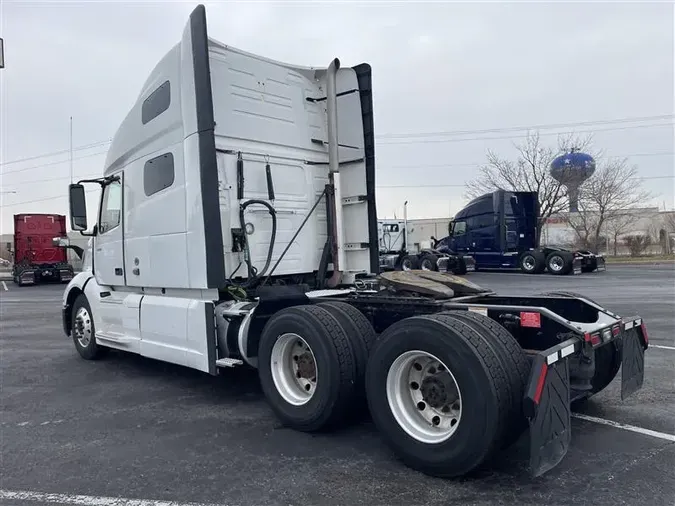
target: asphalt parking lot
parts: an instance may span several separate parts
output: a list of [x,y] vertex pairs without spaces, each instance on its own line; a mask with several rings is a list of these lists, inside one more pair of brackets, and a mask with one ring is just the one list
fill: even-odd
[[[63,286],[18,288],[6,281],[7,291],[0,285],[0,362],[2,395],[0,481],[0,504],[20,505],[46,503],[118,505],[123,498],[151,501],[132,504],[156,505],[155,501],[259,505],[381,505],[516,504],[673,505],[675,501],[675,266],[610,266],[607,272],[559,278],[505,273],[472,273],[469,279],[502,293],[537,293],[554,289],[581,292],[621,314],[640,314],[646,321],[652,347],[647,351],[644,389],[622,403],[618,379],[584,407],[583,413],[601,421],[573,418],[573,444],[560,466],[537,479],[529,478],[527,440],[523,439],[475,476],[459,480],[433,479],[417,473],[394,460],[369,421],[340,432],[322,435],[306,435],[281,428],[264,401],[254,370],[234,369],[216,378],[186,369],[116,352],[101,362],[84,362],[61,330],[60,301]],[[600,421],[618,422],[629,427],[610,426]]]

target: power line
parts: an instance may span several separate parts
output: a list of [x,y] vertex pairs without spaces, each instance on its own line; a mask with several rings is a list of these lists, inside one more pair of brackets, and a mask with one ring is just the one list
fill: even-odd
[[[384,185],[376,185],[376,188],[437,188],[460,187],[466,187],[467,183],[463,183],[461,184],[420,184]],[[664,179],[668,179],[675,178],[675,175],[666,175],[662,176],[654,176],[640,177],[628,178],[628,180],[645,180]]]
[[[23,205],[36,203],[63,198],[67,198],[68,197],[67,193],[62,195],[55,196],[32,200],[7,204],[3,204],[2,207],[12,207],[18,205]],[[87,194],[92,193],[100,189],[90,190],[84,192]]]
[[560,128],[565,128],[575,126],[586,126],[606,124],[626,123],[644,121],[650,121],[674,118],[675,114],[667,114],[665,115],[649,116],[622,118],[610,120],[600,120],[580,122],[550,124],[523,126],[504,127],[478,130],[433,131],[425,133],[395,133],[378,135],[376,138],[389,139],[417,137],[425,137],[448,136],[463,135],[483,133],[494,133],[510,131],[531,130],[542,130]]
[[[485,165],[487,162],[474,162],[472,163],[446,164],[418,165],[403,165],[387,166],[386,169],[378,169],[378,171],[393,169],[427,169],[436,168],[441,169],[448,168],[471,167],[479,167]],[[675,152],[655,152],[651,153],[640,153],[621,155],[613,155],[606,158],[625,158],[638,157],[661,156],[671,156],[675,155]]]
[[[55,161],[23,168],[15,170],[6,171],[0,172],[0,176],[5,176],[9,174],[24,172],[44,167],[56,165],[66,163],[70,160],[61,160],[59,161]],[[99,152],[93,153],[74,158],[73,157],[73,161],[92,157],[106,154],[108,151],[101,151]]]
[[[520,135],[516,135],[493,137],[481,137],[450,139],[427,139],[407,140],[392,142],[380,142],[379,145],[394,145],[417,144],[448,143],[474,141],[486,141],[523,138],[528,137],[526,133]],[[606,131],[612,131],[655,127],[668,126],[673,127],[673,123],[660,123],[658,124],[637,125],[620,127],[591,129],[577,131],[557,132],[541,133],[540,136],[562,135],[575,134],[590,133]]]
[[[486,133],[494,133],[512,131],[563,128],[577,126],[584,126],[623,123],[649,121],[674,118],[674,114],[632,117],[604,120],[599,120],[538,125],[504,127],[485,129],[462,130],[450,131],[436,131],[413,133],[395,133],[376,135],[375,137],[379,139],[408,139],[419,137],[453,136]],[[6,162],[0,163],[0,167],[27,161],[69,153],[69,149],[65,149],[17,159]],[[79,151],[112,143],[112,139],[107,139],[73,148],[73,151]],[[627,128],[640,127],[637,126]]]
[[[65,150],[62,150],[45,153],[38,155],[27,157],[17,159],[6,162],[0,163],[0,167],[1,167],[27,161],[54,156],[61,154],[66,154],[70,152],[70,148]],[[89,149],[111,143],[113,141],[110,139],[104,141],[100,141],[86,145],[80,146],[73,148],[73,151],[79,151]]]

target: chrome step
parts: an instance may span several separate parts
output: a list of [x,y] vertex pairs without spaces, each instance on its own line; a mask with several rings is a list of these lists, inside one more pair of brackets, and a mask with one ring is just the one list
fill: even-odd
[[239,365],[243,365],[243,361],[239,359],[229,358],[224,358],[216,360],[216,366],[219,367],[233,367]]

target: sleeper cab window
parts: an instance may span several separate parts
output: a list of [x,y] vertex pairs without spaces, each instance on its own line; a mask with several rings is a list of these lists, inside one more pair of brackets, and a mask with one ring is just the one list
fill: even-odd
[[120,180],[111,183],[105,187],[101,209],[102,210],[99,225],[99,233],[102,234],[114,229],[120,224],[122,203],[122,185]]
[[146,124],[169,108],[171,100],[171,95],[170,82],[167,80],[148,96],[142,105],[141,118],[144,125]]
[[174,167],[174,159],[173,154],[169,152],[153,158],[146,161],[144,165],[144,172],[143,176],[144,182],[144,191],[146,196],[150,196],[169,187],[173,184],[175,176]]

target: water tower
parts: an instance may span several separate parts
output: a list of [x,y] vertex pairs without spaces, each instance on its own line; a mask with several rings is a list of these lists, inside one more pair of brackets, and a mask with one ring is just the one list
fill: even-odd
[[550,172],[551,176],[562,184],[567,187],[569,199],[569,212],[578,212],[578,206],[579,188],[586,180],[592,176],[595,171],[596,165],[595,161],[591,155],[581,152],[573,147],[569,152],[556,157],[551,163]]

